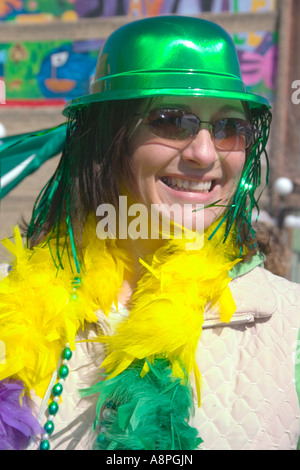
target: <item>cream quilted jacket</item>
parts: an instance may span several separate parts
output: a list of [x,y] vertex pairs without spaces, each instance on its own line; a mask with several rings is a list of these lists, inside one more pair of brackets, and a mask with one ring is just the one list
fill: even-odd
[[[195,401],[195,411],[191,424],[199,429],[199,434],[203,440],[202,449],[213,450],[229,449],[234,450],[289,450],[296,449],[299,435],[299,405],[295,384],[295,366],[300,360],[296,352],[300,322],[300,286],[278,277],[260,267],[256,268],[232,280],[230,286],[238,308],[229,325],[221,324],[216,314],[212,311],[206,311],[204,326],[197,354],[197,360],[202,377],[202,404],[198,409]],[[104,353],[100,343],[78,343],[76,350],[70,362],[70,373],[65,383],[62,402],[55,420],[55,431],[51,439],[51,449],[90,449],[93,439],[92,431],[97,395],[82,399],[77,390],[85,388],[99,381],[99,367],[103,359]],[[102,313],[98,313],[98,323],[90,326],[78,339],[93,338],[104,330],[106,334],[111,334],[118,322],[129,314],[126,310],[120,306],[119,312],[113,309],[108,322]],[[38,404],[40,409],[39,419],[43,425],[46,420],[46,411],[48,395],[43,402]],[[38,448],[33,442],[30,448]]]

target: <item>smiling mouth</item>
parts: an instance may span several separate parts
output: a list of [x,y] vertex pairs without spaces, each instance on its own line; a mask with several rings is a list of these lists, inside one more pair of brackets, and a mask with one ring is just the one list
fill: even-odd
[[211,192],[214,187],[216,183],[215,180],[205,181],[193,181],[180,178],[170,177],[162,177],[161,180],[167,186],[174,190],[185,192],[192,192],[207,193]]

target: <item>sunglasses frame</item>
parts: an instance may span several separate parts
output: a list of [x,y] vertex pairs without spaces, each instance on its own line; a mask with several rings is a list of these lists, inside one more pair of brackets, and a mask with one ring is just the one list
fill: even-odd
[[[209,131],[213,142],[216,149],[226,151],[239,151],[246,150],[255,140],[255,130],[251,123],[245,119],[228,117],[228,118],[219,119],[215,121],[205,121],[200,119],[197,115],[179,108],[171,108],[156,108],[144,114],[135,114],[135,116],[140,116],[140,118],[136,124],[134,129],[131,135],[135,132],[138,126],[144,121],[148,127],[150,132],[155,136],[166,140],[183,142],[186,141],[192,141],[197,135],[200,132],[202,124],[207,124],[209,127]],[[174,112],[174,118],[191,117],[195,120],[196,127],[194,132],[192,126],[190,135],[184,136],[181,139],[179,134],[175,137],[165,136],[159,133],[155,132],[150,122],[145,121],[145,118],[149,118],[153,113],[158,112],[162,114],[168,111]],[[243,127],[245,131],[244,138],[245,136],[245,145],[240,148],[233,148],[226,146],[222,147],[219,142],[214,132],[217,125],[227,121],[232,121],[245,124]],[[237,133],[236,138],[240,137]],[[176,112],[178,112],[178,116],[176,116]],[[180,129],[179,125],[177,129]]]

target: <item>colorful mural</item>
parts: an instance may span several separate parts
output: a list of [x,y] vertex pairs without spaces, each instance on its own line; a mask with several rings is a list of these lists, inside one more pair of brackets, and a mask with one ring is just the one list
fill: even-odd
[[149,16],[165,14],[198,14],[202,12],[212,12],[216,13],[229,11],[234,12],[269,11],[275,8],[275,0],[0,0],[0,20],[14,20],[19,22],[33,20],[38,21],[46,21],[58,17],[64,20],[69,20],[83,17],[85,18],[105,16],[104,17],[121,15],[144,16]]
[[[5,81],[7,106],[23,100],[30,100],[32,104],[62,103],[74,97],[88,92],[90,82],[94,72],[98,52],[105,40],[84,41],[18,42],[11,44],[0,44],[0,79]],[[203,12],[249,12],[272,11],[275,7],[275,0],[0,0],[0,21],[14,21],[19,23],[32,22],[47,22],[59,17],[62,21],[73,21],[79,18],[106,17],[121,15],[130,15],[135,17],[165,14],[182,14],[191,15]],[[241,34],[232,35],[240,58],[243,78],[250,91],[261,93],[273,101],[275,92],[277,63],[277,34],[254,31]]]
[[76,19],[77,17],[75,9],[75,0],[0,0],[0,20],[24,22],[33,21],[48,21],[56,17],[61,18],[65,20]]

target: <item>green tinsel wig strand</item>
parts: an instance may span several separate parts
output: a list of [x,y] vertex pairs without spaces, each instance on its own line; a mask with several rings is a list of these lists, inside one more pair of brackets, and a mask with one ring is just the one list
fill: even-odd
[[242,232],[244,228],[248,234],[248,239],[255,238],[255,232],[252,227],[252,217],[253,209],[256,208],[259,214],[258,202],[265,187],[258,196],[255,193],[262,182],[261,177],[261,155],[264,154],[266,158],[266,179],[265,186],[268,184],[269,176],[269,161],[266,149],[269,136],[272,117],[271,113],[267,107],[262,112],[258,110],[252,112],[252,122],[254,129],[254,144],[250,154],[246,161],[236,192],[231,203],[216,229],[210,237],[211,239],[222,224],[226,222],[225,240],[226,240],[232,228],[235,227],[238,244],[241,250],[243,245]]
[[[63,268],[62,259],[64,251],[66,250],[72,267],[75,265],[76,272],[80,273],[80,263],[77,251],[74,234],[74,230],[72,221],[74,212],[74,189],[72,186],[71,172],[75,170],[77,161],[76,156],[71,151],[71,145],[68,145],[74,137],[76,129],[78,128],[78,118],[81,114],[77,113],[76,119],[70,119],[67,124],[66,143],[63,150],[63,154],[57,169],[41,191],[34,205],[32,215],[27,232],[27,240],[36,240],[42,231],[51,207],[55,201],[57,201],[56,212],[54,223],[50,233],[46,233],[45,244],[48,244],[53,258],[54,263],[57,269]],[[56,253],[53,253],[49,242],[56,237]],[[65,243],[61,246],[61,236],[65,231]],[[61,198],[57,197],[59,192],[62,196]]]

